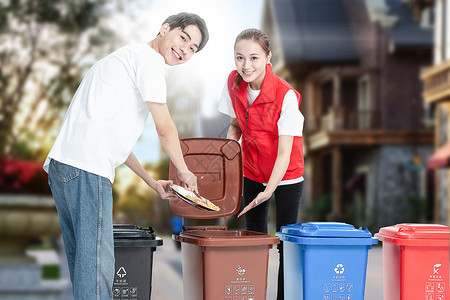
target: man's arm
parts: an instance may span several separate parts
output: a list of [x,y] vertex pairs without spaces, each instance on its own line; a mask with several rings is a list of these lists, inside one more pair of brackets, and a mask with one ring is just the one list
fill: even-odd
[[130,154],[125,163],[128,167],[148,184],[151,188],[155,190],[162,199],[176,199],[176,196],[166,191],[167,186],[173,182],[166,180],[159,180],[157,181],[151,177],[147,171],[143,167],[133,153]]
[[160,141],[164,150],[168,155],[170,159],[174,164],[178,171],[178,177],[192,190],[197,190],[197,178],[193,173],[189,171],[182,155],[178,133],[174,123],[173,122],[167,107],[167,104],[163,103],[147,102],[149,110],[152,115],[158,135]]

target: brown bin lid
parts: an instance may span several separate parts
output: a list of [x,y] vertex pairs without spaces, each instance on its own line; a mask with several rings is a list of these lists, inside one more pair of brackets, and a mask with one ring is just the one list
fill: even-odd
[[[181,200],[174,200],[170,201],[170,208],[173,214],[184,218],[201,219],[211,219],[233,215],[239,210],[241,201],[243,180],[242,160],[241,147],[237,141],[229,139],[207,138],[191,138],[180,140],[183,157],[190,171],[196,175],[198,180],[198,190],[200,195],[209,200],[216,205],[220,207],[220,211],[209,211],[201,210]],[[171,161],[169,169],[169,178],[177,185],[182,185],[181,181],[178,177],[176,168]]]
[[192,231],[184,231],[179,234],[173,236],[175,240],[199,246],[255,246],[279,244],[279,237],[273,237],[268,234],[252,231],[238,231],[216,230],[194,230]]

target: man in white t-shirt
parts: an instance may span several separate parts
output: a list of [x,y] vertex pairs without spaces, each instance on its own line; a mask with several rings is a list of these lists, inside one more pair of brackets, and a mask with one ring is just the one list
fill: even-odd
[[191,191],[197,189],[197,177],[187,168],[182,155],[177,130],[169,113],[166,102],[166,84],[164,76],[165,64],[172,66],[184,63],[204,47],[210,37],[204,20],[195,14],[181,13],[169,17],[164,22],[156,38],[148,43],[132,44],[117,50],[94,64],[84,77],[72,100],[54,144],[44,164],[44,168],[49,174],[49,182],[58,212],[65,246],[73,289],[74,299],[113,299],[112,288],[114,273],[114,248],[112,218],[112,184],[116,167],[124,163],[139,176],[164,199],[172,199],[174,195],[165,191],[169,181],[153,179],[145,170],[131,151],[142,132],[149,113],[152,115],[159,138],[163,148],[179,171],[178,175]]

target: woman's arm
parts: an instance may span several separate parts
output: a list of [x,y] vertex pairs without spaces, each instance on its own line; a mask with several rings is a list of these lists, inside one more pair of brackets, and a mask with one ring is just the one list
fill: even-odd
[[229,139],[233,139],[237,141],[240,139],[242,133],[237,120],[236,118],[230,117],[230,126],[227,133],[227,138]]
[[268,183],[264,191],[258,194],[256,198],[248,205],[246,206],[238,216],[239,217],[244,214],[251,209],[262,203],[270,198],[285,174],[289,165],[293,142],[294,136],[281,135],[278,139],[278,148],[277,157]]

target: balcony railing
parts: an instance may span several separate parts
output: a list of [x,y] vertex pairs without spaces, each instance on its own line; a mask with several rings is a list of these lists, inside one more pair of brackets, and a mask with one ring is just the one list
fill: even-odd
[[379,112],[373,111],[349,110],[345,108],[337,107],[330,109],[329,113],[321,117],[321,131],[349,130],[372,130],[380,128],[380,116]]
[[421,74],[421,78],[424,82],[424,91],[423,95],[425,99],[428,103],[440,101],[444,100],[449,101],[450,99],[450,60],[449,60],[438,65],[431,67],[426,70]]

